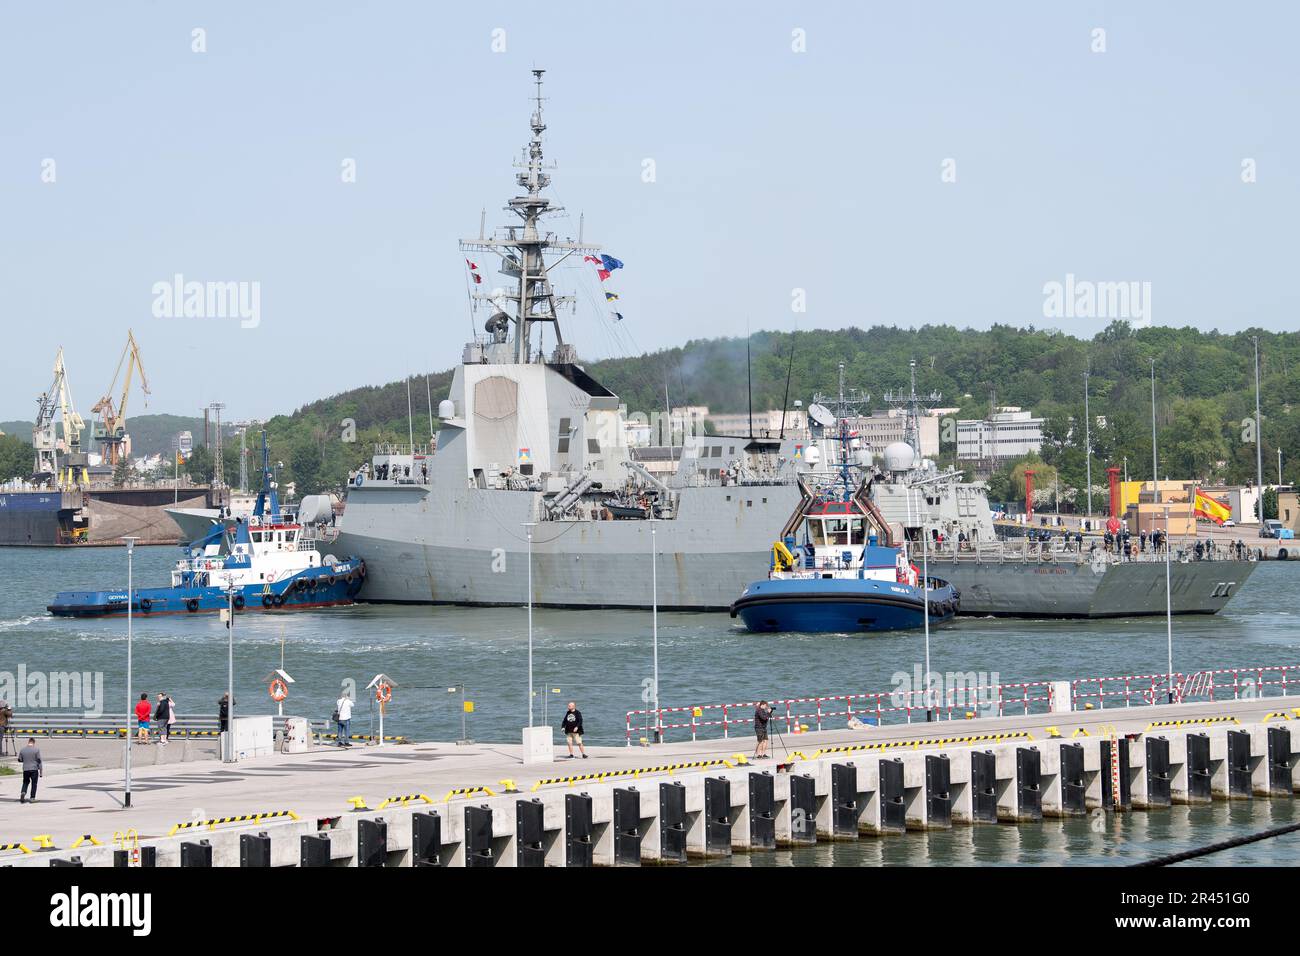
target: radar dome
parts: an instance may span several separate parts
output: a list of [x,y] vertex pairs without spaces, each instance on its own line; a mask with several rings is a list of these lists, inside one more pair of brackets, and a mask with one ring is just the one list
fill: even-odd
[[911,446],[904,442],[895,442],[886,446],[883,455],[886,470],[893,472],[909,471],[914,465],[916,456]]

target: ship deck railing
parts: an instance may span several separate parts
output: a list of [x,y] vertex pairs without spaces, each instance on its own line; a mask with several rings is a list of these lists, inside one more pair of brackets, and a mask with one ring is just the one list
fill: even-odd
[[[1100,548],[1062,546],[1061,542],[1041,543],[1026,542],[1018,547],[1000,542],[972,546],[952,546],[946,543],[942,546],[929,548],[927,557],[937,560],[978,563],[1057,563],[1080,564],[1099,562],[1106,564],[1137,563],[1165,563],[1166,550],[1148,550],[1127,556]],[[1174,563],[1186,563],[1194,561],[1211,561],[1228,562],[1261,560],[1265,555],[1264,549],[1251,547],[1243,549],[1243,557],[1238,559],[1236,549],[1221,545],[1212,551],[1206,550],[1198,558],[1194,545],[1173,546],[1168,556]],[[922,556],[914,543],[912,549],[913,561]]]
[[[927,683],[919,668],[900,688],[886,692],[811,696],[769,699],[778,730],[784,733],[842,728],[850,720],[876,726],[936,722],[936,734],[952,735],[952,724],[942,729],[938,723],[988,717],[1025,716],[1059,711],[1057,696],[1064,688],[1071,711],[1140,707],[1170,703],[1198,703],[1265,698],[1291,698],[1300,694],[1300,665],[1249,666],[1182,673],[1079,678],[1069,681],[1037,680],[986,684],[977,672],[931,673],[929,689],[908,687],[911,682]],[[669,733],[694,739],[751,735],[757,700],[632,710],[626,712],[626,744],[631,747],[635,736],[664,741]]]

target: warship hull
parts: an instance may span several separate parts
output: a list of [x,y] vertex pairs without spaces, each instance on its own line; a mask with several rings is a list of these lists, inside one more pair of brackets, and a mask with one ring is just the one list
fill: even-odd
[[[766,574],[772,539],[800,500],[794,486],[694,488],[683,492],[676,518],[659,521],[540,521],[532,531],[532,599],[537,606],[596,608],[650,608],[652,545],[657,554],[657,602],[664,609],[725,610],[748,583]],[[534,493],[466,488],[449,494],[425,487],[370,487],[351,489],[339,537],[321,551],[364,556],[369,574],[359,596],[363,601],[494,606],[527,604],[528,541],[524,523],[531,521],[540,497]]]
[[[699,611],[725,610],[749,583],[767,574],[771,542],[800,500],[795,486],[693,488],[683,492],[678,518],[653,523],[646,521],[546,521],[533,527],[532,596],[535,606],[579,608],[650,608],[652,534],[657,555],[657,599],[660,608]],[[425,486],[373,486],[350,491],[341,535],[322,552],[365,557],[370,574],[357,597],[366,602],[508,606],[527,604],[528,543],[524,523],[533,520],[537,494],[466,488],[450,494]],[[960,615],[1041,618],[1125,617],[1165,614],[1165,566],[1160,560],[1094,565],[1091,561],[949,558],[931,555],[929,572],[951,583],[961,595]],[[1173,614],[1216,614],[1242,587],[1257,565],[1247,561],[1174,561],[1170,570]]]
[[[1163,561],[1121,562],[1096,566],[1088,561],[1015,560],[995,561],[955,560],[930,556],[930,572],[949,581],[961,593],[961,615],[1072,618],[1097,618],[1160,615],[1166,614],[1166,571]],[[1173,561],[1168,579],[1173,614],[1213,614],[1219,612],[1242,587],[1258,565],[1253,561]]]

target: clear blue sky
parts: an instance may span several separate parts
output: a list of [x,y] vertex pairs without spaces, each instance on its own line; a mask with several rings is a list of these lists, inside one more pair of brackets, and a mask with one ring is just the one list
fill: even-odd
[[[29,418],[61,343],[82,414],[108,386],[128,326],[141,342],[153,395],[148,410],[187,413],[220,399],[234,418],[270,415],[346,388],[453,365],[470,330],[459,237],[510,218],[500,208],[515,191],[510,163],[526,139],[531,66],[548,68],[548,157],[558,162],[555,194],[627,268],[615,276],[625,322],[615,330],[590,294],[566,328],[588,359],[764,328],[928,323],[1049,325],[1091,336],[1105,321],[1043,319],[1043,284],[1073,274],[1084,279],[1150,281],[1156,325],[1297,328],[1296,224],[1300,219],[1298,8],[1290,3],[717,3],[543,4],[392,2],[27,3],[0,1],[0,254],[0,419]],[[189,279],[259,281],[262,324],[152,316],[152,284],[178,273]],[[807,313],[791,313],[791,289],[807,289]],[[357,183],[339,181],[343,159],[356,158]],[[207,53],[190,52],[193,28],[206,29]],[[1241,183],[1242,159],[1256,160],[1258,182]],[[941,162],[956,159],[957,183],[941,183]],[[1106,29],[1106,53],[1091,52],[1093,28]],[[656,161],[657,182],[642,183],[642,159]],[[791,52],[793,29],[806,30],[806,53]],[[493,29],[505,29],[506,53],[491,52]],[[53,158],[57,182],[41,183],[42,161]]]

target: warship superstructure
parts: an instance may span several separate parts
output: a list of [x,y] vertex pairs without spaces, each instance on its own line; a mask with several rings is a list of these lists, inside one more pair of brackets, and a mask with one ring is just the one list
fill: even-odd
[[[800,506],[799,480],[818,466],[827,423],[814,423],[813,438],[687,435],[674,473],[665,478],[646,470],[627,444],[620,399],[586,372],[560,330],[559,311],[570,299],[554,291],[549,270],[571,256],[603,263],[600,246],[548,232],[542,219],[558,210],[543,193],[551,178],[543,158],[542,70],[535,70],[536,96],[529,141],[516,178],[523,192],[507,203],[519,222],[460,243],[466,255],[495,257],[512,288],[473,296],[490,310],[484,334],[467,343],[439,415],[435,443],[377,447],[372,462],[351,479],[338,537],[321,551],[364,557],[369,573],[359,598],[379,602],[516,605],[532,600],[540,606],[673,608],[725,610],[746,585],[766,574],[774,534]],[[1043,553],[997,541],[984,486],[921,459],[914,417],[905,443],[890,445],[878,464],[860,443],[854,446],[856,475],[897,540],[906,539],[914,557],[937,530],[954,544],[964,534],[968,548],[934,553],[930,571],[961,591],[961,613],[1060,617],[1165,613],[1164,562],[1116,562],[1108,555]],[[1247,562],[1179,562],[1172,567],[1174,612],[1217,612],[1254,570]],[[652,553],[657,561],[657,590],[651,595]],[[907,414],[918,415],[914,381]],[[548,329],[553,345],[548,355],[542,342]]]
[[[466,344],[447,397],[440,405],[436,446],[379,447],[370,465],[351,480],[336,552],[363,555],[370,571],[362,598],[372,601],[501,605],[525,604],[529,551],[534,602],[540,605],[595,607],[649,607],[652,551],[658,553],[658,604],[665,608],[726,608],[745,584],[764,574],[773,529],[781,526],[801,499],[796,484],[803,443],[792,439],[685,435],[676,472],[665,480],[645,469],[628,447],[620,399],[583,369],[576,348],[562,334],[558,314],[569,299],[552,288],[549,269],[569,257],[600,259],[600,246],[548,232],[542,219],[558,210],[543,193],[552,179],[543,158],[542,70],[535,70],[536,94],[529,141],[516,177],[522,192],[507,204],[520,221],[460,243],[466,255],[496,257],[512,288],[475,296],[491,310],[483,335]],[[546,354],[542,340],[548,331],[554,347]]]

